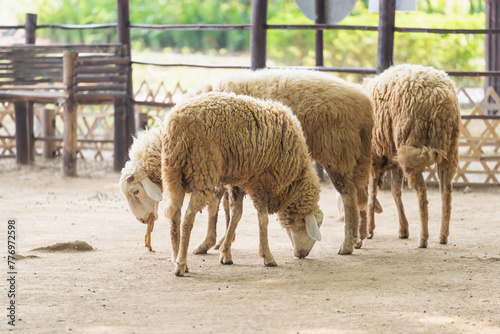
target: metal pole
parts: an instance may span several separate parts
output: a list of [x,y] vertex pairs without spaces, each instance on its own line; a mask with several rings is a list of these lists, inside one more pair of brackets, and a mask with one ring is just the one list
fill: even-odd
[[[28,122],[28,140],[29,160],[34,162],[36,151],[35,147],[34,132],[34,113],[33,102],[26,102],[27,106]],[[36,14],[27,13],[25,19],[25,44],[36,44],[37,15]]]
[[377,73],[382,73],[386,69],[393,65],[394,32],[395,22],[395,4],[396,0],[380,0],[379,15],[378,43],[377,66]]
[[266,67],[266,55],[267,33],[266,29],[267,21],[268,0],[253,0],[252,9],[251,41],[251,69],[255,70]]

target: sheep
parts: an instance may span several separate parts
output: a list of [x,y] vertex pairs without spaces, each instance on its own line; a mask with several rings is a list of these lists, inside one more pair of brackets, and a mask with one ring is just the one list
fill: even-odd
[[[176,276],[183,276],[187,270],[187,253],[191,231],[196,214],[206,205],[219,183],[240,187],[249,195],[258,212],[259,230],[259,253],[266,266],[277,266],[269,247],[267,235],[268,214],[277,213],[282,226],[286,228],[294,248],[294,255],[300,258],[306,257],[316,241],[322,240],[319,230],[324,216],[318,205],[320,188],[319,179],[313,171],[305,140],[300,124],[287,107],[275,101],[264,101],[231,93],[211,92],[193,97],[177,104],[169,114],[162,138],[162,177],[164,193],[169,199],[164,215],[170,220],[171,243]],[[180,222],[181,213],[185,193],[192,193],[181,228]],[[224,242],[229,242],[227,237]]]
[[405,64],[389,68],[377,77],[369,81],[365,85],[374,104],[374,112],[375,124],[373,132],[373,145],[372,152],[373,162],[369,184],[370,195],[368,208],[369,222],[369,235],[373,236],[375,226],[374,217],[374,203],[377,192],[377,186],[381,186],[383,173],[392,170],[392,193],[397,206],[399,217],[399,238],[409,238],[408,222],[405,216],[401,195],[403,176],[407,179],[410,187],[415,188],[418,197],[421,228],[419,247],[426,248],[429,236],[426,186],[422,173],[426,167],[436,163],[442,199],[442,217],[439,241],[442,245],[448,242],[451,207],[452,180],[456,172],[458,164],[458,145],[459,127],[461,120],[459,106],[454,84],[445,72],[429,67]]
[[139,221],[146,224],[151,216],[154,220],[158,219],[158,204],[162,197],[161,168],[161,132],[159,128],[155,128],[138,132],[129,151],[129,160],[122,169],[119,184],[120,190],[125,196],[132,212]]
[[[354,248],[362,247],[358,242],[359,210],[361,210],[361,218],[366,219],[367,188],[371,158],[371,140],[373,124],[372,104],[368,96],[361,86],[350,83],[326,73],[304,70],[266,70],[247,72],[223,78],[215,84],[203,84],[188,91],[184,98],[187,99],[200,93],[212,91],[223,91],[252,96],[256,98],[276,100],[290,107],[301,123],[312,158],[321,164],[328,174],[335,188],[341,195],[345,208],[345,233],[343,242],[340,247],[339,254],[351,254]],[[209,227],[209,234],[196,249],[196,253],[204,253],[215,244],[215,226]]]
[[[129,160],[122,169],[119,183],[119,187],[126,199],[132,212],[140,223],[148,224],[146,236],[146,246],[151,252],[151,233],[155,222],[158,218],[158,205],[162,198],[161,161],[161,128],[151,128],[153,129],[139,131],[135,137],[129,151]],[[211,199],[209,210],[209,225],[214,225],[213,221],[217,222],[218,207],[225,190],[224,186],[221,183],[216,189]],[[229,197],[226,196],[223,201],[226,214],[226,219],[229,223]],[[159,119],[157,119],[160,126],[164,126],[163,122]]]

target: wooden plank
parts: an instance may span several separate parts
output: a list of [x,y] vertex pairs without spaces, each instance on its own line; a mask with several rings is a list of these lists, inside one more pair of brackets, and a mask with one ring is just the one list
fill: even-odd
[[117,54],[117,52],[121,51],[123,47],[121,44],[55,44],[42,46],[40,45],[34,45],[16,44],[11,47],[12,51],[34,52],[38,54],[63,53],[66,51],[75,51],[79,53],[104,53]]
[[48,84],[44,85],[26,85],[6,86],[2,86],[2,91],[5,90],[11,90],[9,91],[18,90],[31,90],[35,91],[40,90],[63,90],[67,88],[65,85],[57,85]]
[[106,74],[110,73],[117,74],[126,74],[129,72],[128,68],[120,67],[98,66],[84,66],[86,67],[81,67],[75,68],[74,72],[76,75],[81,74]]
[[76,76],[75,75],[74,82],[75,84],[84,83],[91,83],[110,82],[110,81],[118,83],[119,82],[127,82],[129,76],[125,75],[112,75],[114,76],[106,75],[105,76],[97,75],[80,74]]
[[87,92],[94,91],[116,91],[120,90],[126,91],[127,87],[128,86],[124,83],[120,84],[114,84],[100,85],[96,85],[76,86],[74,89],[75,92],[82,92],[89,91]]
[[41,91],[24,90],[20,91],[5,91],[1,90],[0,93],[0,99],[10,99],[23,98],[20,100],[28,100],[32,99],[40,101],[40,100],[49,101],[55,101],[59,99],[63,99],[67,98],[67,94],[63,92]]
[[106,57],[102,56],[96,57],[88,56],[90,57],[79,57],[77,61],[76,62],[76,66],[82,66],[103,65],[128,65],[130,61],[130,58],[126,57]]
[[75,94],[75,99],[76,101],[81,103],[88,102],[108,101],[112,101],[117,98],[122,98],[127,96],[127,92],[125,91],[112,91],[108,92],[95,92],[87,94],[79,93]]

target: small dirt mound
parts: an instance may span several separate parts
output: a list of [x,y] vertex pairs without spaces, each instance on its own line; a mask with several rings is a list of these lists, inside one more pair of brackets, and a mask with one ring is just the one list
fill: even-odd
[[39,258],[39,256],[34,255],[30,255],[24,256],[20,254],[15,254],[14,256],[15,260],[19,260],[35,258]]
[[86,242],[82,241],[76,241],[74,242],[58,243],[49,246],[36,248],[31,251],[42,251],[63,252],[70,252],[74,251],[79,252],[91,251],[95,250],[93,247]]

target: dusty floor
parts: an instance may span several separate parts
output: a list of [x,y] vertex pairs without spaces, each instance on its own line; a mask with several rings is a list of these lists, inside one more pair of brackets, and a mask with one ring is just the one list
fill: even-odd
[[[376,236],[352,255],[340,256],[336,254],[343,235],[343,223],[336,220],[335,192],[330,184],[323,185],[320,204],[326,216],[322,229],[323,239],[305,260],[294,259],[287,234],[272,217],[269,231],[271,248],[279,267],[265,268],[258,256],[257,221],[251,202],[247,199],[233,249],[234,266],[219,265],[217,250],[205,255],[189,255],[188,262],[191,272],[183,278],[174,277],[167,221],[162,217],[156,224],[152,239],[154,252],[150,253],[144,247],[145,226],[135,221],[117,187],[118,176],[108,165],[79,162],[79,178],[62,178],[59,163],[38,163],[34,166],[19,168],[11,161],[2,160],[0,164],[0,210],[3,228],[0,245],[3,261],[3,277],[7,276],[7,220],[15,217],[18,236],[16,252],[29,258],[17,260],[16,311],[16,331],[27,333],[241,333],[500,333],[500,188],[454,192],[450,244],[437,244],[441,199],[436,189],[429,189],[430,240],[428,249],[417,249],[419,222],[415,192],[406,189],[403,196],[410,225],[410,239],[398,239],[398,223],[396,211],[390,192],[382,191],[379,197],[385,211],[377,217]],[[32,251],[36,248],[76,240],[85,241],[97,250],[88,252]],[[191,241],[190,249],[203,239],[206,229],[207,214],[198,214]],[[7,325],[8,287],[3,279],[1,330],[13,328]],[[224,230],[220,223],[219,235]]]

